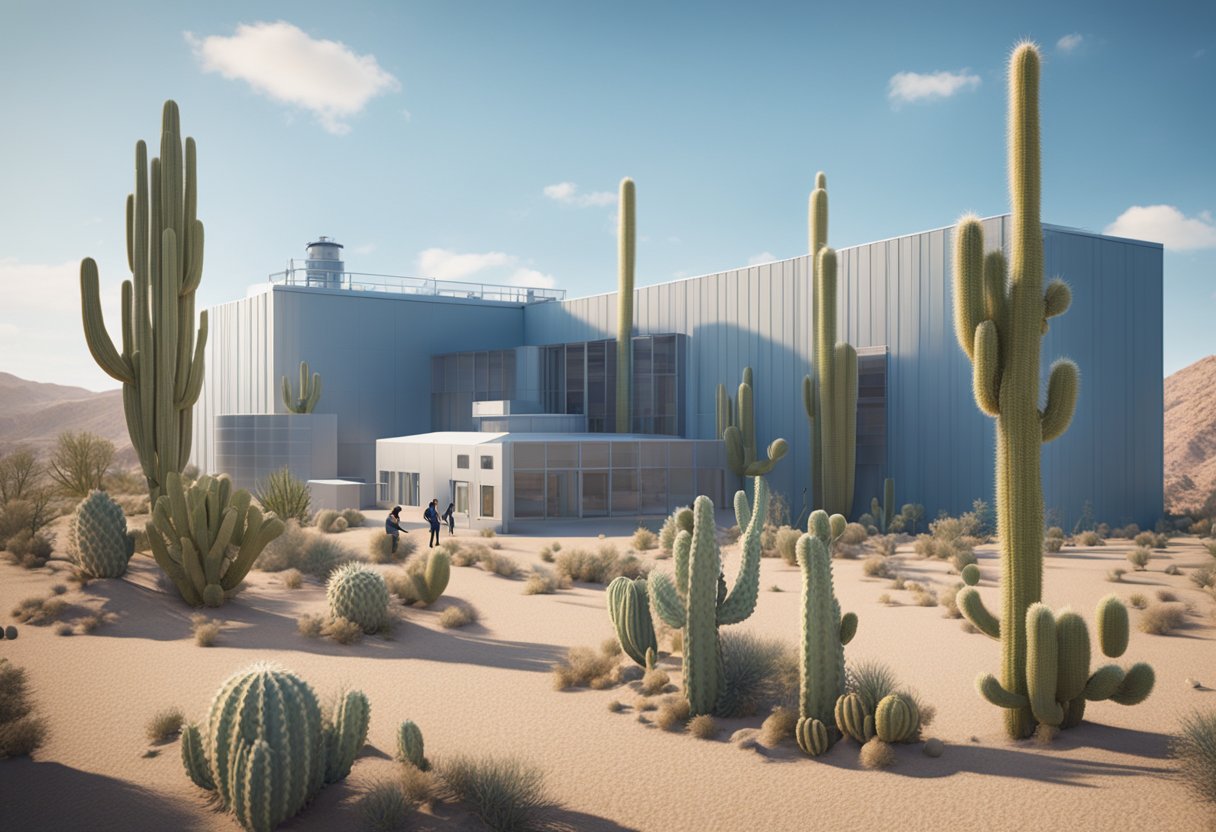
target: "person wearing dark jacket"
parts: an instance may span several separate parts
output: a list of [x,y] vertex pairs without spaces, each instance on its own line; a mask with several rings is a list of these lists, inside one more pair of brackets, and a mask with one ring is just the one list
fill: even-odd
[[391,552],[395,553],[397,549],[399,540],[399,534],[406,531],[400,525],[400,516],[401,506],[395,506],[388,515],[385,522],[385,533],[392,537]]
[[428,521],[430,529],[430,538],[429,547],[433,547],[439,544],[440,519],[437,507],[437,498],[431,501],[424,513],[424,518]]
[[445,521],[449,529],[449,536],[454,535],[454,503],[450,503],[444,514],[440,518]]

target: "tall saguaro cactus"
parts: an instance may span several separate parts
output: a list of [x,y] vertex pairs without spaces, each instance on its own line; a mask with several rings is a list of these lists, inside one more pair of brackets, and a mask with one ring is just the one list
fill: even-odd
[[1030,700],[1028,689],[1028,611],[1042,598],[1043,504],[1040,469],[1042,444],[1060,436],[1071,422],[1079,387],[1079,370],[1071,360],[1056,360],[1051,369],[1045,406],[1039,410],[1040,342],[1049,318],[1063,313],[1070,303],[1070,291],[1064,282],[1055,279],[1044,289],[1042,231],[1040,221],[1040,154],[1038,112],[1039,53],[1031,43],[1016,47],[1009,66],[1008,169],[1012,206],[1011,258],[1007,277],[1005,256],[998,250],[985,255],[982,226],[975,216],[964,216],[956,230],[954,301],[955,330],[959,344],[973,364],[973,393],[979,409],[997,420],[996,480],[998,533],[1001,544],[1003,614],[1000,623],[985,610],[974,587],[960,591],[959,607],[977,628],[1001,639],[1002,673],[999,684],[991,677],[982,677],[981,692],[995,704],[1005,708],[1007,733],[1015,739],[1030,735],[1041,707]]
[[724,693],[724,680],[718,630],[720,626],[738,623],[750,616],[754,609],[759,589],[760,535],[767,511],[768,489],[762,476],[755,479],[755,503],[749,506],[745,491],[736,492],[734,504],[737,522],[744,530],[740,567],[734,586],[728,595],[722,575],[721,553],[716,538],[713,503],[706,496],[697,496],[691,518],[681,512],[681,527],[673,548],[675,571],[674,579],[663,573],[652,572],[649,577],[649,594],[656,613],[670,626],[683,630],[683,671],[684,691],[694,715],[714,713]]
[[89,257],[80,263],[83,329],[90,352],[103,371],[123,384],[123,400],[129,434],[141,464],[152,502],[156,504],[170,472],[180,472],[186,465],[191,445],[192,409],[201,391],[207,330],[207,311],[200,312],[197,336],[194,329],[195,294],[202,276],[204,225],[196,218],[197,185],[195,141],[187,137],[183,159],[177,103],[168,100],[164,105],[160,157],[152,159],[149,172],[145,142],[136,142],[136,189],[127,199],[126,219],[128,264],[133,277],[122,284],[121,353],[117,350],[102,317],[97,264]]
[[619,199],[618,251],[618,304],[616,426],[616,433],[630,433],[632,429],[632,347],[636,219],[635,214],[635,186],[633,180],[627,177],[620,182]]
[[723,428],[719,435],[725,441],[728,467],[735,475],[741,477],[757,477],[770,473],[777,463],[788,451],[788,443],[783,439],[779,438],[770,443],[767,449],[768,459],[758,460],[755,421],[752,367],[744,367],[737,395],[735,416],[724,418],[722,411],[724,404],[728,409],[730,401],[723,387],[719,384],[717,400],[718,414],[717,421]]
[[814,342],[813,374],[805,377],[803,383],[803,400],[811,430],[813,503],[829,513],[848,514],[853,501],[856,448],[857,379],[857,352],[848,342],[837,342],[837,260],[835,251],[827,246],[828,204],[825,175],[821,172],[816,176],[816,187],[809,198],[808,217],[809,245],[812,263],[812,297]]
[[281,392],[284,404],[289,412],[299,414],[308,414],[313,412],[321,394],[321,378],[319,373],[312,373],[310,382],[308,363],[301,360],[299,369],[300,391],[299,396],[292,395],[290,384],[287,375],[282,376]]

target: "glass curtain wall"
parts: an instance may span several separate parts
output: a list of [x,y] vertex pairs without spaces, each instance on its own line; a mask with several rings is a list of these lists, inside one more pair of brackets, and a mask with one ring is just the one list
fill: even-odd
[[431,397],[432,407],[431,430],[436,431],[471,431],[476,429],[472,414],[472,402],[514,399],[516,386],[516,359],[514,349],[504,350],[457,353],[433,356],[431,360]]

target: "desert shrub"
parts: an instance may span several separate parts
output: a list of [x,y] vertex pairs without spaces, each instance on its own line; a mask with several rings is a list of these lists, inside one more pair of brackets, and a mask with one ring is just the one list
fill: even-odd
[[779,553],[776,547],[777,527],[771,526],[766,526],[761,528],[760,541],[762,558],[773,557],[779,557]]
[[357,528],[362,526],[366,523],[366,518],[364,514],[358,510],[353,508],[342,509],[341,515],[346,522],[349,528]]
[[892,596],[888,593],[882,593],[877,599],[878,602],[886,606],[898,606],[899,602],[892,598]]
[[255,487],[253,495],[265,510],[272,511],[282,520],[294,519],[302,523],[309,517],[310,493],[307,484],[292,475],[289,468],[285,466],[269,475]]
[[115,445],[107,439],[88,432],[65,431],[58,436],[56,446],[47,465],[47,474],[57,485],[62,494],[76,498],[84,498],[93,490],[103,489],[103,482],[112,463],[115,452]]
[[620,666],[619,657],[608,654],[602,650],[598,651],[585,647],[569,648],[565,659],[552,667],[555,689],[562,690],[574,687],[582,687],[605,688],[620,682]]
[[1213,526],[1212,519],[1206,517],[1202,517],[1191,522],[1187,528],[1187,532],[1192,535],[1199,537],[1211,536]]
[[330,533],[339,533],[345,531],[348,526],[345,518],[338,516],[333,522],[330,528]]
[[164,743],[179,733],[184,722],[184,715],[179,708],[173,707],[160,710],[149,719],[145,726],[145,735],[148,741],[154,743]]
[[1125,526],[1111,529],[1109,533],[1109,537],[1114,538],[1133,540],[1142,532],[1138,524],[1132,523]]
[[330,617],[325,620],[321,630],[321,634],[332,639],[342,645],[348,645],[360,641],[364,634],[364,629],[359,623],[343,617]]
[[416,540],[410,537],[408,533],[403,533],[398,536],[398,544],[396,552],[392,552],[392,536],[387,534],[373,534],[369,539],[368,551],[369,559],[372,563],[399,563],[408,559],[419,548]]
[[934,592],[927,590],[923,590],[913,593],[912,600],[915,605],[923,607],[932,607],[938,605],[938,599]]
[[413,810],[405,795],[400,783],[392,780],[382,779],[374,782],[361,790],[356,802],[356,807],[362,821],[362,828],[371,832],[396,832],[407,829]]
[[646,551],[655,548],[657,544],[657,537],[654,532],[645,527],[639,527],[635,532],[632,539],[633,548],[639,551]]
[[953,618],[961,618],[962,614],[957,605],[957,594],[964,587],[964,583],[960,582],[956,582],[938,591],[938,603],[944,608],[944,617]]
[[7,757],[28,756],[43,744],[46,733],[45,721],[33,714],[33,706],[24,669],[15,666],[5,659],[0,658],[0,759]]
[[483,538],[494,538],[496,534],[495,529],[488,527],[480,529],[479,534]]
[[1149,549],[1141,546],[1138,546],[1127,553],[1126,558],[1136,571],[1144,571],[1151,557],[1151,553]]
[[914,551],[919,557],[926,558],[931,558],[936,557],[937,549],[937,542],[931,535],[925,534],[921,534],[916,539],[914,546]]
[[876,555],[866,558],[862,565],[863,574],[869,577],[883,578],[888,579],[894,577],[894,572],[887,557],[880,555]]
[[515,560],[508,556],[499,554],[490,550],[480,560],[480,565],[482,569],[502,577],[513,578],[519,574],[520,568]]
[[1056,553],[1060,552],[1064,544],[1064,534],[1062,528],[1053,526],[1047,529],[1044,541],[1045,552]]
[[128,532],[134,543],[134,552],[139,553],[146,552],[150,552],[150,544],[146,526],[140,526],[142,527],[130,528]]
[[56,635],[61,636],[68,636],[74,633],[73,626],[63,621],[57,621],[52,628],[52,632]]
[[1104,541],[1097,531],[1093,530],[1081,532],[1077,537],[1077,541],[1082,545],[1089,547],[1106,545]]
[[1122,582],[1123,577],[1126,573],[1126,570],[1119,568],[1112,568],[1106,574],[1106,580],[1110,582]]
[[796,706],[799,681],[798,655],[794,647],[779,639],[764,637],[751,632],[729,629],[722,632],[720,641],[722,658],[723,694],[719,704],[719,715],[726,717],[752,716],[776,705]]
[[645,696],[653,696],[663,692],[670,682],[670,676],[664,671],[656,667],[646,671],[641,681],[640,691]]
[[869,535],[873,535],[877,533],[877,524],[874,516],[869,513],[862,513],[855,522],[864,527]]
[[34,597],[28,597],[22,600],[11,612],[12,617],[20,623],[26,623],[37,626],[44,626],[53,623],[67,607],[67,603],[63,598],[56,596],[46,598]]
[[558,555],[556,559],[556,569],[558,574],[577,582],[607,584],[619,575],[633,579],[644,576],[649,571],[638,558],[631,556],[620,556],[615,547],[610,544],[604,544],[594,554],[582,549],[572,549]]
[[553,594],[559,589],[570,588],[569,579],[558,576],[553,571],[539,567],[534,567],[523,588],[523,594],[527,595],[544,594]]
[[560,541],[555,541],[550,544],[551,550],[555,553],[560,552],[562,548],[562,545]]
[[682,726],[689,720],[691,707],[687,699],[681,695],[673,695],[666,698],[658,708],[654,722],[660,729],[669,731]]
[[706,714],[702,714],[691,719],[687,725],[687,729],[690,734],[699,739],[711,739],[717,735],[719,730],[718,726],[713,716]]
[[1181,570],[1176,563],[1171,563],[1166,566],[1163,570],[1164,574],[1172,576],[1181,575]]
[[774,547],[778,555],[788,564],[797,565],[796,552],[796,545],[803,532],[797,529],[786,526],[775,530]]
[[429,769],[425,771],[413,765],[402,766],[400,783],[402,790],[410,804],[414,806],[430,804],[436,799],[439,788],[439,784],[434,772]]
[[557,806],[546,792],[544,773],[540,768],[515,757],[494,758],[460,755],[440,760],[437,766],[438,775],[453,799],[467,804],[485,825],[496,832],[528,832],[545,828],[550,814]]
[[898,590],[902,590],[906,589],[906,579],[902,575],[896,574],[892,581],[892,588]]
[[1181,779],[1194,796],[1210,803],[1216,803],[1216,711],[1203,712],[1195,711],[1181,718],[1178,734],[1171,740],[1170,749],[1173,757],[1178,760]]
[[311,638],[317,638],[321,636],[326,622],[325,616],[317,614],[305,614],[298,619],[297,624],[297,630],[301,634]]
[[281,577],[285,587],[292,590],[300,588],[302,584],[303,577],[301,572],[294,568],[292,568],[284,571]]
[[770,714],[761,725],[759,740],[763,745],[770,747],[775,746],[785,739],[793,736],[799,714],[796,709],[778,705]]
[[479,619],[479,613],[473,605],[463,602],[459,602],[445,608],[439,616],[439,624],[446,629],[454,629],[477,623]]
[[549,546],[545,546],[540,549],[539,556],[542,562],[549,563],[553,563],[555,560],[552,548]]
[[1177,602],[1179,599],[1177,595],[1171,591],[1162,589],[1158,589],[1156,593],[1157,600],[1163,602]]
[[1207,552],[1207,553],[1213,557],[1216,557],[1216,541],[1209,541],[1203,543],[1204,548]]
[[960,547],[956,545],[950,557],[952,567],[955,572],[961,574],[964,568],[969,565],[978,563],[978,559],[973,550],[969,547]]
[[874,737],[862,746],[859,759],[863,767],[870,769],[884,769],[895,763],[895,754],[890,745]]
[[75,619],[74,624],[76,634],[82,635],[89,634],[95,631],[104,623],[106,623],[116,617],[114,613],[104,614],[92,614]]
[[41,532],[35,534],[26,529],[22,529],[8,539],[6,546],[10,561],[27,569],[36,569],[45,566],[53,551],[53,546],[49,537]]
[[888,534],[884,535],[878,535],[871,539],[871,543],[880,554],[886,557],[891,557],[895,555],[897,550],[898,542],[897,536],[893,534]]
[[333,527],[335,522],[340,516],[338,511],[330,509],[324,509],[315,513],[312,523],[317,530],[323,533],[331,533],[336,531]]
[[1196,586],[1202,589],[1216,589],[1216,566],[1210,564],[1206,564],[1192,571],[1188,577]]
[[894,673],[886,664],[876,660],[865,660],[855,663],[849,663],[846,674],[846,686],[849,692],[857,693],[867,705],[869,710],[873,711],[879,701],[889,694],[896,692],[898,685],[898,681]]
[[1148,605],[1148,599],[1143,593],[1135,593],[1127,598],[1128,605],[1137,610],[1144,610]]
[[210,619],[205,614],[197,613],[191,616],[192,632],[196,645],[202,647],[209,647],[213,646],[221,630],[221,621]]
[[840,537],[838,543],[846,545],[857,545],[863,543],[867,540],[869,535],[864,526],[858,523],[848,523]]
[[1151,605],[1142,612],[1139,623],[1140,631],[1150,634],[1167,635],[1185,625],[1186,621],[1186,606],[1178,602],[1166,602]]

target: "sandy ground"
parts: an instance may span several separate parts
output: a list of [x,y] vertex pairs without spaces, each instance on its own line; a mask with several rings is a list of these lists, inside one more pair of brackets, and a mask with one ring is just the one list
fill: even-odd
[[[1109,584],[1106,570],[1126,564],[1127,541],[1048,557],[1045,601],[1091,613],[1101,596],[1168,589],[1195,606],[1191,627],[1170,637],[1134,633],[1124,661],[1150,660],[1157,672],[1157,689],[1146,703],[1129,709],[1109,702],[1090,704],[1085,725],[1060,735],[1050,747],[1005,740],[998,711],[977,697],[971,682],[979,671],[998,671],[998,644],[891,589],[889,581],[863,577],[861,560],[835,561],[836,591],[843,609],[858,612],[861,628],[845,653],[850,659],[881,658],[939,710],[929,734],[947,742],[945,756],[930,760],[917,745],[899,746],[895,767],[879,773],[860,768],[856,745],[844,741],[819,760],[806,758],[790,743],[769,752],[740,749],[727,740],[736,729],[758,727],[761,719],[725,720],[719,740],[706,742],[638,723],[634,712],[609,713],[609,701],[634,699],[630,690],[556,692],[548,669],[570,646],[597,645],[612,635],[601,586],[581,585],[554,595],[524,596],[521,581],[456,567],[445,597],[429,610],[403,609],[391,639],[372,637],[352,646],[305,638],[295,631],[300,614],[325,610],[323,586],[311,581],[291,592],[276,575],[253,572],[242,594],[212,615],[225,623],[216,647],[200,648],[191,640],[190,609],[158,587],[152,559],[137,555],[126,579],[97,582],[67,595],[76,611],[104,609],[118,618],[92,635],[57,637],[49,627],[22,626],[19,640],[0,642],[0,654],[26,669],[51,735],[33,759],[0,760],[0,830],[238,830],[235,820],[213,809],[183,773],[176,741],[152,747],[143,736],[146,720],[158,709],[177,705],[192,719],[201,718],[222,679],[256,660],[272,659],[302,675],[324,699],[346,685],[364,690],[373,704],[369,744],[345,782],[326,788],[314,805],[281,828],[295,831],[358,828],[354,804],[360,787],[392,773],[393,730],[406,717],[421,725],[430,757],[453,753],[519,754],[545,768],[551,793],[566,807],[559,820],[578,830],[743,830],[983,828],[986,832],[1032,828],[1210,830],[1213,811],[1193,800],[1173,776],[1167,738],[1182,712],[1216,705],[1214,601],[1191,585],[1185,571],[1209,559],[1194,539],[1178,539],[1144,571]],[[764,560],[758,610],[738,627],[798,642],[800,572],[778,560]],[[601,523],[548,529],[546,537],[498,537],[522,566],[539,563],[539,548],[556,538],[567,546],[596,546],[601,529],[624,552],[628,528]],[[0,564],[0,612],[66,578],[67,564],[55,561],[34,573]],[[918,560],[905,545],[897,556],[906,577],[939,586],[954,580],[942,562]],[[482,623],[460,630],[442,630],[436,617],[455,598],[474,603]],[[418,818],[418,829],[481,829],[457,808]],[[980,549],[985,600],[999,610],[996,551],[991,544]],[[361,552],[378,527],[346,531],[340,539]],[[738,555],[729,549],[726,573],[732,578]],[[903,602],[897,607],[878,603],[883,592]],[[1184,575],[1163,575],[1167,564],[1178,563]],[[666,663],[678,680],[678,656]],[[1211,686],[1194,690],[1188,676]]]

